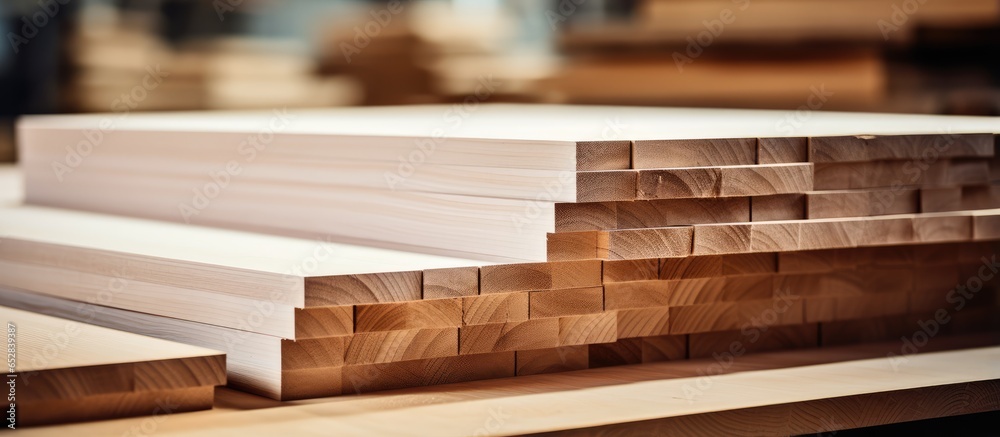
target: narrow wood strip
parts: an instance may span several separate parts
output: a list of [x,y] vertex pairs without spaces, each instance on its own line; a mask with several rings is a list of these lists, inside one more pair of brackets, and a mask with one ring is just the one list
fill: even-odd
[[[783,194],[781,195],[763,196],[751,197],[751,220],[755,222],[768,221],[808,219],[806,209],[806,196],[802,194]],[[731,222],[738,222],[736,219]]]
[[601,313],[604,309],[604,287],[590,287],[587,288],[552,290],[529,292],[529,319],[536,319],[576,315]]
[[576,202],[584,202],[632,201],[636,199],[636,190],[637,172],[630,170],[620,171],[576,172]]
[[373,364],[452,356],[456,355],[459,345],[458,328],[427,328],[401,331],[389,331],[358,333],[349,337],[344,358],[345,365]]
[[611,343],[617,341],[617,315],[614,311],[602,312],[604,313],[568,316],[559,318],[559,345],[564,346],[597,344],[602,343]]
[[469,296],[476,296],[479,292],[479,267],[462,267],[458,268],[430,269],[423,271],[423,299],[438,299]]
[[627,204],[618,202],[598,202],[594,203],[555,203],[555,232],[574,232],[613,229],[617,227],[618,219],[618,206]]
[[763,164],[808,162],[808,139],[801,137],[788,137],[786,138],[758,138],[757,143],[757,164]]
[[589,347],[585,345],[576,345],[574,346],[565,346],[547,349],[525,350],[516,352],[517,375],[520,376],[588,369],[588,353]]
[[357,305],[355,311],[355,332],[395,331],[425,328],[435,328],[458,327],[462,325],[463,310],[462,299],[458,298],[377,304]]
[[295,308],[295,339],[319,338],[344,335],[354,333],[354,306],[342,306],[315,307],[302,309]]
[[420,271],[409,271],[321,277],[305,277],[305,306],[323,306],[350,305],[364,303],[399,302],[422,299],[422,275]]
[[480,293],[500,293],[505,292],[588,287],[601,285],[601,260],[583,260],[559,262],[511,264],[484,266],[480,268],[481,276]]
[[633,141],[632,158],[632,168],[638,169],[715,166],[728,165],[747,165],[756,163],[756,138],[735,138],[727,139],[659,140]]
[[463,298],[463,325],[477,325],[491,323],[499,323],[523,321],[529,319],[529,292],[518,292],[514,293],[499,293]]
[[652,259],[618,260],[608,260],[603,262],[603,283],[607,283],[650,280],[656,279],[660,276],[659,267],[660,259]]
[[606,170],[616,170],[629,169],[631,162],[631,141],[612,141],[582,141],[576,143],[576,170],[581,171]]
[[691,255],[693,236],[693,227],[676,227],[609,231],[609,259],[633,259],[679,257]]
[[519,322],[496,323],[477,325],[469,325],[461,327],[461,339],[458,352],[463,355],[510,351],[550,348],[559,346],[559,318],[549,318],[547,319],[538,319]]

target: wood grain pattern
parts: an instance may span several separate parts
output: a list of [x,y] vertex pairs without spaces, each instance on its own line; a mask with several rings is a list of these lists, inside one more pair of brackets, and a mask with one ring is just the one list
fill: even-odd
[[920,212],[938,212],[955,211],[963,209],[963,187],[947,187],[945,188],[925,188],[920,190]]
[[617,337],[621,339],[626,338],[647,337],[665,335],[669,334],[669,306],[655,307],[623,309],[617,310]]
[[746,222],[750,220],[750,198],[730,198],[682,199],[653,200],[617,203],[617,229],[627,229],[660,227],[712,223]]
[[559,346],[565,346],[610,343],[617,341],[617,314],[613,312],[604,312],[596,314],[575,315],[558,318],[559,330]]
[[350,337],[346,346],[344,361],[345,365],[351,365],[372,364],[455,356],[459,345],[459,328],[426,328],[400,331],[388,331],[357,333]]
[[497,293],[463,298],[463,325],[471,325],[523,321],[529,319],[529,292],[517,292],[515,293]]
[[603,262],[603,283],[623,282],[649,280],[657,279],[660,275],[659,270],[660,259],[637,259],[633,260],[608,260]]
[[468,381],[510,377],[515,376],[515,352],[467,355],[399,362],[368,365],[344,366],[343,371],[343,393],[362,393],[403,388],[436,385]]
[[547,249],[548,261],[566,261],[608,258],[609,236],[607,232],[591,231],[573,232],[551,233],[547,234]]
[[791,163],[808,161],[808,139],[800,137],[777,137],[775,138],[758,138],[757,143],[757,164],[763,164]]
[[693,227],[686,226],[684,227],[673,227],[627,230],[609,231],[609,242],[608,253],[609,259],[633,259],[679,257],[686,256],[691,254],[693,236]]
[[295,339],[302,339],[319,338],[346,335],[354,332],[354,306],[342,306],[316,307],[301,309],[295,308]]
[[613,229],[617,227],[618,214],[616,209],[625,203],[615,202],[598,202],[594,203],[555,203],[555,232],[560,233]]
[[777,350],[811,348],[819,346],[819,333],[818,324],[813,323],[804,325],[784,326],[775,326],[764,329],[754,329],[690,334],[689,357],[693,359],[729,354],[735,357],[739,357],[747,353],[757,353]]
[[[137,416],[151,416],[155,419],[162,419],[162,415],[212,409],[214,401],[215,387],[210,386],[195,387],[149,391],[97,394],[76,399],[62,399],[40,402],[24,401],[18,403],[17,427],[29,427],[74,422],[92,421]],[[166,399],[170,401],[169,407],[163,404]]]
[[[755,222],[766,221],[790,220],[807,219],[806,207],[807,203],[805,194],[787,194],[785,195],[761,196],[751,198],[751,220]],[[738,222],[741,220],[732,220],[729,222]]]
[[510,264],[484,266],[480,268],[480,294],[507,292],[589,287],[601,285],[601,261],[597,260],[575,261],[540,263]]
[[460,267],[456,268],[432,269],[424,270],[422,274],[423,286],[422,299],[439,299],[456,297],[473,296],[479,294],[479,267]]
[[772,222],[714,225],[700,225],[694,226],[694,239],[692,253],[696,255],[727,254],[761,252],[776,252],[794,250],[799,248],[800,231],[801,221],[778,221]]
[[747,165],[756,163],[756,138],[733,139],[727,139],[662,140],[664,141],[646,140],[633,142],[632,157],[632,168],[638,169],[717,166],[728,165]]
[[307,306],[323,306],[346,305],[362,303],[398,302],[422,299],[422,277],[420,271],[409,271],[323,277],[309,277],[305,279],[305,301]]
[[529,292],[529,319],[536,319],[565,316],[600,313],[604,311],[604,287],[590,287],[586,288],[539,291]]
[[425,328],[435,328],[458,327],[462,325],[463,311],[462,299],[453,298],[379,304],[359,305],[355,306],[355,332],[395,331]]
[[630,168],[631,160],[631,141],[583,141],[576,144],[576,169],[581,171],[604,170],[621,170]]
[[923,204],[922,190],[903,188],[896,189],[872,189],[819,191],[807,193],[807,218],[812,219],[852,217],[864,217],[888,214],[906,214],[920,212]]
[[638,172],[630,170],[616,171],[582,172],[576,173],[576,202],[584,202],[630,201],[636,199],[636,183]]
[[519,322],[496,323],[477,325],[466,325],[461,328],[461,339],[458,352],[463,355],[550,348],[560,346],[559,339],[559,318],[549,318],[523,321]]
[[[303,340],[281,340],[280,367],[282,371],[314,368],[341,367],[344,363],[348,344],[351,340],[352,336],[342,336]],[[360,344],[364,340],[358,340]]]
[[757,196],[792,193],[802,193],[813,190],[813,169],[811,163],[799,163],[795,164],[781,164],[717,167],[701,167],[649,170],[639,171],[637,199],[665,199]]
[[671,334],[684,334],[742,329],[745,326],[770,326],[799,324],[804,323],[803,304],[801,299],[790,297],[784,300],[762,300],[739,302],[725,302],[677,307],[670,308],[670,324]]
[[658,278],[663,280],[676,279],[709,278],[714,277],[723,276],[724,257],[720,256],[690,256],[692,257],[662,259],[660,262]]
[[856,136],[824,137],[811,137],[809,143],[810,159],[814,162],[850,162],[884,160],[905,160],[924,159],[929,156],[936,157],[989,157],[993,155],[992,135],[984,134],[942,134],[940,135]]

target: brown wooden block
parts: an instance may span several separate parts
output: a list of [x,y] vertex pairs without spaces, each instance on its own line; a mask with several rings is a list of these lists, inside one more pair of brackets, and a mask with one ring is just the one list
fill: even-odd
[[463,325],[474,325],[523,321],[529,319],[529,292],[516,292],[514,293],[497,293],[463,298]]
[[713,278],[702,278],[671,281],[674,285],[668,296],[667,303],[670,307],[702,304],[723,301],[726,290],[726,277],[715,277]]
[[422,272],[418,271],[411,272],[397,272],[305,278],[305,303],[306,307],[319,306],[326,306],[349,305],[364,303],[397,302],[420,300],[422,296]]
[[612,140],[608,141],[598,141],[578,142],[576,147],[576,170],[581,171],[606,170],[622,170],[630,168],[631,160],[631,142],[623,140]]
[[751,211],[752,221],[756,222],[769,221],[806,219],[806,195],[802,194],[780,194],[782,195],[760,196],[751,198]]
[[813,168],[811,163],[795,163],[752,166],[745,166],[722,168],[719,196],[725,197],[742,196],[760,196],[790,193],[803,193],[813,190]]
[[908,245],[901,246],[878,246],[859,249],[854,249],[859,266],[908,266],[915,263],[915,249],[920,246]]
[[653,280],[659,278],[659,259],[638,259],[636,260],[609,260],[604,262],[603,267],[603,282],[606,283],[636,281]]
[[637,172],[632,170],[621,170],[619,171],[576,172],[576,190],[577,202],[631,201],[636,199],[636,184]]
[[693,228],[688,226],[686,227],[673,227],[646,229],[622,230],[609,232],[609,259],[633,259],[679,257],[691,255]]
[[873,188],[866,189],[819,191],[807,193],[807,214],[809,219],[826,218],[861,217],[894,214],[919,213],[919,191],[915,189],[903,188],[885,189]]
[[617,227],[618,219],[618,202],[602,202],[598,203],[555,203],[555,232],[574,232],[589,231],[613,229]]
[[611,343],[617,341],[617,314],[613,311],[602,313],[559,317],[559,346],[565,346],[605,343]]
[[389,331],[358,333],[354,334],[348,341],[344,361],[346,365],[372,364],[452,356],[456,355],[459,343],[458,338],[458,328],[427,328],[401,331]]
[[963,209],[962,200],[963,187],[946,187],[944,188],[924,188],[920,189],[920,212],[935,212],[958,211]]
[[859,296],[852,296],[837,298],[836,309],[836,319],[841,320],[881,317],[898,314],[907,314],[909,306],[910,293],[875,293]]
[[929,213],[915,216],[913,220],[914,226],[914,241],[926,243],[933,242],[968,241],[973,237],[972,229],[973,223],[972,216],[962,213]]
[[973,220],[973,240],[996,240],[1000,239],[1000,210],[994,209],[992,210],[981,210],[972,212]]
[[984,185],[989,183],[990,179],[990,171],[988,161],[979,159],[953,159],[949,162],[948,169],[948,185]]
[[[135,362],[133,366],[134,376],[134,384],[133,391],[154,391],[168,389],[181,389],[190,387],[207,386],[213,387],[227,384],[226,370],[226,361],[224,355],[216,355],[175,359]],[[181,372],[177,372],[178,367],[184,370]]]
[[683,258],[669,258],[660,260],[658,279],[686,279],[716,277],[723,275],[723,256],[692,256]]
[[438,299],[479,295],[479,267],[462,267],[457,268],[430,269],[423,272],[423,299]]
[[595,259],[604,259],[608,257],[608,236],[607,232],[588,231],[584,232],[547,233],[547,261],[565,261]]
[[[982,134],[942,134],[938,135],[845,136],[829,137],[812,137],[809,141],[809,159],[814,162],[840,162],[886,160],[906,160],[925,159],[929,156],[962,157],[981,157],[992,156],[992,138]],[[932,156],[927,152],[933,152]]]
[[517,376],[587,369],[589,365],[588,352],[589,348],[586,344],[545,349],[516,351]]
[[684,335],[661,335],[642,338],[641,352],[643,363],[683,360],[687,358],[688,354],[688,336]]
[[301,309],[297,308],[294,310],[295,316],[295,339],[319,338],[352,334],[354,330],[354,306],[331,306],[329,307],[317,307]]
[[605,311],[635,308],[660,307],[669,305],[670,295],[676,287],[676,281],[652,280],[654,281],[640,281],[605,284]]
[[864,291],[878,293],[910,293],[914,291],[915,287],[915,277],[913,268],[909,266],[902,266],[898,267],[889,267],[867,268],[858,271],[859,280],[863,285]]
[[807,138],[799,137],[790,137],[786,138],[759,138],[757,142],[757,164],[763,164],[808,162],[808,142]]
[[485,266],[480,268],[480,294],[553,289],[589,287],[601,285],[601,260],[583,260],[558,262],[510,264]]
[[361,305],[356,306],[355,313],[355,332],[396,331],[409,330],[423,328],[435,328],[458,327],[462,325],[463,311],[462,299],[457,298],[437,299],[407,302]]
[[801,222],[799,238],[799,250],[807,250],[857,247],[861,241],[864,230],[863,221],[854,219],[819,219],[817,220],[809,220]]
[[589,345],[589,368],[595,368],[619,365],[634,364],[642,363],[642,339],[638,338],[629,338],[625,339],[620,339],[614,343],[594,344]]
[[344,393],[365,393],[374,391],[443,384],[479,380],[509,377],[515,376],[515,352],[503,352],[502,353],[467,355],[381,364],[344,366],[342,384]]
[[863,226],[863,233],[860,242],[868,246],[881,245],[896,245],[910,243],[914,241],[913,227],[913,221],[912,217],[886,216],[867,219],[861,222]]
[[661,307],[638,308],[617,310],[617,316],[618,338],[626,338],[645,337],[669,334],[669,307],[663,306]]
[[459,353],[463,355],[496,352],[551,348],[559,346],[559,319],[555,318],[537,319],[518,322],[496,323],[477,325],[468,325],[461,328],[460,336]]
[[755,253],[753,254],[731,254],[722,256],[723,264],[723,275],[729,276],[735,275],[765,273],[772,273],[777,272],[778,266],[778,258],[776,253]]
[[284,368],[281,372],[281,391],[280,400],[285,401],[323,397],[342,395],[342,367],[329,367],[325,368],[310,368],[289,370]]
[[1000,208],[1000,185],[987,185],[983,186],[968,186],[962,187],[961,210],[967,210],[990,209]]
[[760,274],[733,276],[724,277],[725,284],[722,299],[728,301],[739,301],[765,299],[773,296],[775,288],[775,277],[778,275],[767,273],[769,274]]
[[961,254],[964,245],[960,243],[937,243],[935,244],[924,244],[918,245],[913,248],[914,263],[918,265],[939,265],[943,264],[950,265],[954,265],[956,258],[956,254]]
[[670,328],[672,334],[684,334],[741,329],[745,326],[768,326],[804,323],[804,308],[802,300],[793,296],[783,295],[775,299],[739,302],[723,302],[670,308]]
[[756,353],[776,350],[809,348],[818,347],[819,335],[818,324],[810,324],[786,326],[774,326],[765,328],[690,334],[689,355],[691,359],[710,357],[718,355],[723,356],[727,354],[737,358],[747,353]]
[[529,292],[529,319],[536,319],[574,315],[599,313],[603,311],[604,293],[604,287],[591,287],[587,288],[552,290]]
[[301,340],[281,340],[281,368],[287,370],[320,367],[338,367],[344,364],[345,352],[350,336],[342,336],[317,339]]
[[697,167],[693,168],[680,168],[640,171],[637,184],[637,199],[668,199],[720,197],[722,180],[722,175],[719,167]]
[[800,221],[780,221],[778,222],[769,222],[716,225],[702,225],[694,226],[694,239],[692,253],[696,255],[725,254],[761,252],[773,252],[797,250],[799,246]]
[[756,163],[756,139],[748,138],[740,139],[702,139],[680,140],[642,140],[633,142],[632,153],[632,168],[639,169],[718,166],[727,165],[747,165]]
[[641,200],[633,202],[623,202],[617,203],[617,229],[624,229],[648,228],[709,223],[725,223],[750,221],[750,198],[732,197],[734,198],[706,198],[651,200]]

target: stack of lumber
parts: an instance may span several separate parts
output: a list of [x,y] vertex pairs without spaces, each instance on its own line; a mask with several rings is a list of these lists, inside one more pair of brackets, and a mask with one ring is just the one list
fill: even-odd
[[[440,106],[262,114],[184,114],[134,115],[114,131],[102,131],[100,143],[76,165],[62,164],[66,153],[98,128],[99,116],[35,117],[19,125],[28,203],[243,229],[235,231],[30,206],[10,208],[0,213],[0,283],[2,304],[73,318],[80,307],[102,314],[96,323],[227,351],[232,386],[281,400],[606,366],[907,338],[937,319],[935,331],[957,334],[997,329],[998,293],[991,280],[1000,233],[995,134],[1000,123],[992,118],[813,113],[805,119],[783,112],[485,105],[457,123],[434,129],[455,107]],[[268,124],[288,119],[286,129],[268,132]],[[245,230],[261,230],[293,236],[258,235]]]
[[159,415],[212,408],[215,386],[226,384],[225,356],[221,352],[142,336],[0,306],[0,317],[7,322],[8,354],[9,371],[5,382],[11,406],[6,415],[15,426],[24,426],[142,415]]
[[[932,76],[939,70],[930,66],[959,65],[920,52],[921,48],[937,45],[920,33],[926,29],[956,30],[955,36],[937,43],[958,51],[973,47],[960,38],[962,32],[1000,26],[1000,4],[991,0],[968,0],[930,4],[916,1],[866,0],[641,0],[628,22],[575,23],[562,26],[558,44],[568,60],[560,71],[542,84],[548,101],[572,103],[715,106],[792,109],[803,105],[812,88],[823,84],[837,96],[825,103],[824,109],[853,110],[938,111],[955,106],[936,100],[947,94],[941,89],[969,89],[963,78],[975,74],[989,75],[992,66],[980,64],[954,68],[954,75],[925,87],[914,86],[910,77]],[[560,22],[572,20],[573,16],[562,16]]]

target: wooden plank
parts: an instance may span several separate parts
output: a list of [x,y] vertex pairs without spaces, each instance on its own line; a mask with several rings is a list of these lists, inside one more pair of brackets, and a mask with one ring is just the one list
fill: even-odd
[[460,267],[458,268],[432,269],[424,270],[422,274],[423,286],[422,299],[439,299],[469,296],[476,296],[479,292],[479,267]]
[[648,170],[639,171],[637,198],[645,200],[652,199],[667,199],[756,196],[793,193],[802,193],[813,190],[813,169],[811,163],[756,165],[719,167],[700,167]]
[[461,331],[459,353],[463,355],[550,348],[560,346],[559,329],[560,325],[558,317],[557,318],[537,319],[518,322],[496,323],[462,326]]
[[724,258],[721,256],[690,256],[692,257],[664,259],[660,260],[658,279],[666,280],[677,279],[710,278],[713,277],[723,276],[723,270]]
[[582,172],[576,173],[577,183],[576,202],[583,202],[631,201],[636,199],[636,182],[638,173],[631,170],[616,171]]
[[622,170],[631,168],[631,141],[584,141],[576,143],[576,169],[581,171],[604,170]]
[[746,222],[750,220],[750,198],[728,198],[682,199],[653,200],[617,203],[617,218],[616,229],[624,229],[647,228],[712,223]]
[[459,345],[459,328],[425,328],[397,331],[386,331],[357,333],[350,337],[346,346],[344,361],[345,365],[356,365],[385,363],[443,357],[455,356]]
[[634,141],[632,151],[632,168],[639,169],[718,166],[729,165],[747,165],[756,163],[756,138],[733,138],[727,139],[661,140],[648,140]]
[[946,188],[925,188],[920,190],[920,212],[937,212],[956,211],[964,209],[962,205],[963,197],[963,187],[948,187]]
[[890,214],[904,214],[921,212],[922,198],[918,198],[918,190],[899,187],[898,189],[878,189],[836,190],[813,192],[807,193],[807,218],[814,219],[824,218],[863,217]]
[[[766,221],[791,220],[807,219],[806,207],[807,203],[805,195],[799,194],[789,194],[787,195],[759,196],[751,198],[751,218],[753,222]],[[731,220],[731,222],[739,222],[739,220]]]
[[458,327],[462,325],[463,313],[462,299],[453,298],[379,304],[357,305],[355,309],[355,332],[398,331],[425,328],[437,328]]
[[973,236],[973,221],[971,216],[963,213],[927,213],[913,217],[913,231],[915,241],[926,243],[937,242],[962,241],[970,241]]
[[759,253],[757,254],[735,254],[722,256],[723,264],[723,274],[727,276],[732,275],[767,273],[773,273],[778,271],[778,258],[777,254],[771,253]]
[[617,310],[617,339],[629,338],[659,336],[669,334],[669,306],[661,306],[659,307],[635,308]]
[[301,339],[320,338],[350,334],[354,332],[354,306],[331,306],[329,307],[317,307],[301,309],[295,309],[295,339]]
[[757,164],[763,164],[791,163],[800,162],[808,162],[808,139],[801,137],[778,137],[774,138],[758,138],[757,143]]
[[594,344],[589,345],[588,356],[590,368],[594,368],[632,364],[638,364],[642,362],[642,339],[638,338],[620,339],[614,343]]
[[584,232],[573,232],[551,233],[547,235],[547,252],[549,261],[567,261],[593,259],[608,259],[608,236],[607,232],[586,231]]
[[760,222],[736,224],[714,225],[700,225],[694,226],[694,239],[692,253],[698,255],[747,253],[756,252],[774,252],[794,250],[799,248],[800,231],[801,221],[778,221],[774,222]]
[[603,283],[623,282],[649,280],[657,279],[660,275],[659,268],[660,259],[637,259],[633,260],[608,260],[603,262]]
[[678,257],[689,256],[692,252],[693,227],[687,226],[683,227],[673,227],[627,230],[609,231],[609,259],[615,260],[620,259],[633,259]]
[[788,297],[784,299],[746,301],[742,302],[725,302],[675,307],[670,308],[670,328],[673,335],[741,329],[746,324],[753,326],[791,325],[804,323],[804,306],[802,300],[794,297]]
[[555,232],[573,232],[612,229],[617,228],[617,208],[624,203],[614,202],[600,202],[596,203],[555,203]]
[[565,346],[610,343],[617,341],[617,314],[612,311],[593,314],[566,316],[558,318],[559,332],[559,346]]
[[584,260],[559,262],[511,264],[484,266],[480,268],[480,294],[505,292],[588,287],[601,285],[601,260]]
[[529,292],[529,318],[534,319],[600,313],[604,311],[604,288],[599,286],[586,288],[551,290]]
[[925,159],[929,156],[935,157],[992,157],[992,135],[984,134],[959,135],[953,134],[940,134],[942,135],[856,136],[824,137],[811,137],[809,143],[810,160],[814,162],[851,162],[885,160],[906,160]]
[[352,336],[342,336],[303,340],[281,340],[280,367],[282,371],[316,368],[331,368],[344,366],[346,349]]
[[1000,185],[989,185],[987,186],[968,186],[962,187],[961,206],[962,210],[991,209],[1000,208]]
[[[88,422],[118,418],[138,416],[149,416],[145,420],[164,419],[160,415],[212,409],[214,401],[215,387],[209,386],[197,386],[163,390],[98,394],[75,399],[59,399],[41,402],[22,401],[17,403],[16,427],[20,428],[74,422]],[[169,407],[164,407],[164,399],[170,399]]]
[[463,298],[463,325],[474,325],[523,321],[529,319],[529,292],[517,292],[515,293],[497,293]]
[[444,384],[468,381],[511,377],[515,375],[515,352],[467,355],[400,362],[367,365],[347,366],[343,367],[343,392],[348,393],[367,393],[376,391]]
[[682,335],[659,335],[657,336],[646,337],[642,339],[642,362],[646,363],[683,360],[688,357],[688,336]]
[[408,272],[393,272],[353,275],[317,277],[310,277],[305,279],[306,296],[305,302],[306,306],[319,306],[346,305],[362,303],[399,302],[422,299],[422,271],[410,271]]

